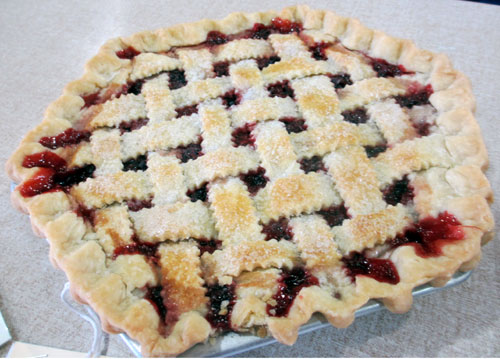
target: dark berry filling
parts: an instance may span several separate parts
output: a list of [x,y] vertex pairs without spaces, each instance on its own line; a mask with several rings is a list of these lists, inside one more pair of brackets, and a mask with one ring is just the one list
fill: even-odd
[[238,105],[239,104],[241,100],[241,95],[234,89],[227,92],[221,96],[223,104],[228,108],[234,105]]
[[265,57],[256,59],[258,67],[261,70],[266,67],[281,60],[280,57],[276,56],[271,56],[269,57]]
[[344,220],[349,219],[350,215],[347,212],[347,210],[343,204],[338,206],[332,206],[328,208],[323,209],[317,212],[317,214],[321,215],[326,221],[330,227],[338,226],[342,224]]
[[207,200],[208,189],[207,191],[207,183],[206,183],[199,188],[193,190],[189,190],[186,195],[190,198],[191,202],[195,202],[199,200],[203,202]]
[[261,23],[255,23],[250,31],[250,36],[248,37],[255,39],[262,39],[267,40],[270,35],[271,35],[273,29],[272,26],[273,25],[267,26]]
[[145,81],[143,80],[145,79],[139,79],[134,82],[127,85],[127,93],[129,94],[133,94],[138,95],[141,93],[142,87]]
[[146,208],[150,208],[153,206],[152,199],[153,198],[151,198],[142,200],[136,199],[132,199],[127,201],[126,203],[129,210],[133,212],[136,212],[142,209]]
[[276,305],[267,305],[267,312],[270,316],[279,317],[287,316],[294,300],[302,288],[303,288],[320,284],[317,278],[309,273],[304,268],[295,268],[290,271],[283,270],[282,274],[278,281],[278,292],[272,297],[276,301]]
[[254,147],[255,137],[251,134],[256,125],[255,123],[247,123],[243,126],[235,129],[232,133],[232,141],[235,147],[244,146],[249,146]]
[[262,231],[266,236],[265,240],[275,239],[279,240],[283,239],[286,240],[290,240],[293,238],[293,234],[289,225],[289,220],[286,218],[281,218],[277,221],[273,220],[268,223],[269,224],[264,225]]
[[211,31],[207,34],[206,43],[209,46],[214,46],[223,44],[228,42],[229,41],[228,36],[218,31]]
[[88,141],[91,135],[90,131],[82,131],[76,130],[72,128],[69,128],[57,135],[53,136],[42,137],[38,142],[45,147],[52,149],[55,149],[60,147],[64,147],[68,145],[74,145],[79,143],[83,141]]
[[352,85],[353,83],[349,74],[345,73],[341,73],[337,74],[329,74],[328,76],[336,89],[343,88],[348,85]]
[[63,187],[70,187],[74,185],[84,181],[88,178],[92,177],[94,172],[96,168],[92,163],[86,166],[73,168],[61,173],[56,173],[54,176],[54,180],[57,185]]
[[419,84],[414,84],[416,85],[410,87],[405,95],[398,95],[394,97],[395,101],[402,107],[412,108],[414,106],[424,105],[429,104],[429,97],[433,94],[433,90],[430,84],[424,87]]
[[177,89],[182,87],[186,85],[187,83],[184,70],[174,69],[175,70],[168,71],[169,77],[169,88],[173,90],[173,89]]
[[30,197],[53,190],[63,190],[83,181],[92,176],[95,169],[94,165],[90,164],[83,167],[74,168],[61,172],[57,172],[51,168],[42,168],[37,171],[34,176],[24,182],[19,189],[22,196],[25,197]]
[[265,187],[269,179],[265,175],[265,170],[263,167],[259,167],[255,170],[251,171],[245,174],[241,174],[239,177],[246,185],[250,194],[255,195],[260,189]]
[[190,115],[198,113],[198,108],[196,104],[195,105],[191,105],[178,108],[175,109],[175,110],[177,114],[177,118],[184,116],[190,116]]
[[164,303],[162,294],[163,288],[162,286],[158,286],[154,287],[148,287],[146,294],[144,298],[150,302],[153,306],[161,319],[161,323],[165,323],[165,318],[167,313],[167,309]]
[[285,117],[278,120],[285,124],[286,129],[288,133],[298,133],[303,131],[307,129],[307,126],[304,119],[300,119],[293,117]]
[[380,144],[382,145],[369,146],[365,146],[364,148],[368,158],[371,158],[379,156],[377,155],[379,154],[386,151],[388,147],[384,144]]
[[93,208],[88,208],[80,204],[74,211],[77,215],[78,216],[82,218],[91,225],[94,227],[96,210]]
[[139,170],[143,171],[147,170],[147,159],[146,155],[141,155],[136,158],[131,159],[124,162],[123,163],[123,171],[139,171]]
[[305,173],[322,171],[326,171],[326,169],[322,161],[322,158],[318,156],[314,156],[311,158],[303,158],[300,162],[301,169],[305,171]]
[[36,153],[26,156],[23,161],[22,166],[26,168],[40,167],[43,168],[50,168],[58,172],[64,172],[66,169],[66,161],[55,153],[48,151],[44,151],[42,152]]
[[393,77],[400,76],[406,74],[410,74],[413,72],[408,72],[403,65],[397,65],[391,64],[384,59],[374,58],[370,58],[370,62],[373,69],[377,74],[378,77]]
[[190,160],[193,160],[203,155],[202,149],[201,147],[201,143],[193,143],[186,146],[180,146],[176,148],[176,152],[177,158],[181,160],[182,164]]
[[197,239],[198,247],[200,251],[200,256],[207,252],[211,254],[216,250],[220,249],[223,242],[219,240],[215,240],[211,239],[212,240],[204,239]]
[[134,130],[136,130],[142,127],[148,123],[150,119],[146,118],[140,118],[135,120],[126,122],[125,121],[120,123],[118,128],[120,129],[120,133],[121,135],[125,133],[126,132],[130,132]]
[[357,108],[353,110],[347,110],[342,112],[342,115],[345,121],[356,124],[360,124],[365,123],[368,121],[368,115],[365,108]]
[[391,243],[394,248],[402,245],[413,245],[415,249],[416,254],[422,257],[434,257],[442,255],[442,247],[446,244],[463,239],[465,235],[460,222],[451,214],[447,212],[439,213],[438,218],[432,217],[428,217],[421,220],[416,224],[405,230],[403,234],[397,236]]
[[289,97],[294,98],[294,92],[292,88],[290,87],[289,82],[288,80],[283,80],[285,81],[278,82],[267,86],[267,89],[271,97],[280,97],[284,98]]
[[399,203],[406,205],[412,200],[414,196],[414,192],[407,175],[405,175],[402,179],[394,181],[393,183],[383,190],[384,199],[388,204],[396,206]]
[[230,65],[228,61],[221,61],[223,62],[218,62],[213,64],[213,70],[216,76],[216,77],[229,76],[229,67]]
[[231,313],[235,302],[234,285],[220,285],[216,284],[208,287],[206,295],[210,300],[210,306],[206,318],[213,328],[225,331],[231,330]]
[[419,136],[427,136],[430,134],[430,130],[431,124],[426,122],[417,122],[419,123],[413,122],[413,126],[416,130]]
[[135,47],[130,46],[126,48],[116,52],[116,54],[119,58],[124,59],[132,59],[136,56],[140,54],[141,53],[134,48]]
[[314,59],[318,60],[322,60],[326,61],[327,57],[325,51],[329,46],[329,44],[324,42],[319,42],[321,43],[315,43],[313,46],[309,47],[309,51],[311,52]]
[[393,262],[387,259],[367,258],[363,254],[356,252],[352,252],[349,256],[343,257],[342,260],[345,266],[347,274],[355,281],[356,275],[362,275],[367,276],[381,282],[392,284],[396,284],[399,283],[399,274]]

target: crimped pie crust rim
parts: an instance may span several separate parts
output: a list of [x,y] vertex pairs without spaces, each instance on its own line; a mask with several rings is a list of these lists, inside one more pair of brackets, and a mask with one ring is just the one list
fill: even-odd
[[[412,246],[398,247],[390,257],[397,266],[407,258],[419,259],[420,273],[393,286],[366,278],[358,278],[356,288],[360,295],[348,306],[332,302],[319,287],[304,288],[296,299],[287,318],[272,318],[268,323],[270,332],[281,342],[291,344],[296,340],[298,329],[316,311],[322,312],[331,323],[338,327],[346,327],[354,320],[354,311],[371,298],[381,298],[386,306],[394,312],[406,312],[412,305],[411,291],[414,287],[430,281],[436,285],[443,285],[457,269],[470,269],[478,263],[481,252],[481,244],[492,238],[493,220],[488,203],[492,201],[492,191],[482,177],[489,161],[480,131],[473,115],[475,104],[469,80],[461,73],[455,70],[446,56],[418,49],[412,41],[398,39],[365,27],[356,19],[341,17],[330,11],[312,10],[306,6],[286,7],[282,12],[234,13],[219,21],[205,20],[152,31],[145,31],[126,38],[116,38],[105,43],[94,57],[87,62],[83,77],[66,85],[62,96],[47,108],[43,122],[27,134],[6,165],[7,171],[13,180],[20,182],[30,177],[36,170],[23,168],[21,164],[24,156],[37,151],[39,137],[55,134],[68,125],[62,119],[75,120],[83,104],[81,96],[105,87],[120,77],[120,69],[131,60],[117,58],[116,52],[131,46],[142,52],[166,51],[172,47],[194,45],[204,41],[208,32],[215,30],[229,35],[249,28],[255,23],[268,24],[272,18],[277,17],[301,22],[305,29],[320,29],[338,38],[344,46],[403,66],[409,70],[430,73],[430,82],[435,91],[430,100],[440,115],[444,127],[452,128],[457,120],[461,125],[456,133],[450,128],[450,135],[460,135],[467,144],[466,150],[452,149],[461,164],[462,180],[453,183],[455,189],[468,194],[460,200],[449,205],[446,210],[456,215],[465,225],[466,238],[459,244],[446,246],[442,257],[423,259],[416,256]],[[13,203],[19,209],[30,214],[35,233],[48,238],[51,245],[50,256],[53,264],[63,269],[69,277],[73,296],[82,302],[91,304],[100,316],[105,330],[116,333],[124,330],[133,338],[142,342],[143,355],[175,355],[208,338],[212,329],[201,315],[193,311],[182,315],[169,336],[165,338],[144,330],[140,322],[150,323],[156,313],[144,303],[133,308],[139,314],[135,322],[128,321],[122,315],[131,308],[116,305],[122,299],[110,292],[124,293],[124,283],[118,275],[105,272],[104,255],[96,243],[78,247],[85,225],[71,210],[65,194],[61,192],[44,194],[30,198],[23,198],[16,190],[12,196]],[[90,279],[76,259],[85,252],[95,269],[95,275]]]

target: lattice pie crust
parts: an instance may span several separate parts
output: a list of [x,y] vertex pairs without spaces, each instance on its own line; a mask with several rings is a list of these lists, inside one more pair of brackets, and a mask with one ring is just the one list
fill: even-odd
[[20,184],[13,193],[14,206],[30,214],[34,232],[49,239],[51,261],[68,275],[74,297],[96,309],[107,332],[124,332],[141,343],[144,355],[174,356],[224,330],[266,332],[285,344],[294,343],[299,327],[318,311],[337,327],[349,326],[356,310],[371,298],[380,299],[390,310],[400,313],[411,308],[413,287],[428,282],[442,286],[456,270],[472,269],[480,259],[480,246],[492,238],[493,218],[489,208],[493,195],[485,175],[487,153],[473,115],[475,104],[468,79],[454,69],[446,56],[419,49],[411,41],[398,39],[363,26],[358,20],[341,17],[332,12],[297,6],[274,12],[232,14],[220,21],[204,20],[108,41],[87,64],[84,77],[67,85],[62,96],[48,107],[43,122],[27,134],[6,165],[10,176]]

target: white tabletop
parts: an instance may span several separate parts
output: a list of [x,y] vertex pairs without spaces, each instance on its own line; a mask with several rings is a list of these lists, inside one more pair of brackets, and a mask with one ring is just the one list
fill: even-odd
[[[225,0],[187,1],[99,1],[95,0],[73,1],[1,0],[0,5],[0,133],[2,137],[0,144],[1,161],[5,162],[24,134],[41,121],[45,107],[59,96],[65,84],[81,76],[85,61],[95,54],[102,43],[109,38],[205,18],[221,18],[232,11],[255,11],[281,8],[294,2],[274,0],[232,1]],[[499,272],[496,263],[500,257],[500,242],[496,240],[484,247],[483,260],[468,281],[461,286],[427,297],[416,299],[412,310],[406,315],[395,315],[386,311],[358,319],[347,330],[328,328],[301,337],[293,347],[276,344],[244,354],[255,357],[266,356],[491,356],[500,354],[498,335],[500,328]],[[339,0],[303,1],[313,7],[333,10],[344,16],[356,16],[369,27],[379,29],[398,37],[414,39],[419,47],[449,54],[457,69],[471,77],[477,101],[477,115],[490,155],[490,168],[487,174],[496,192],[500,183],[498,119],[500,112],[500,7],[455,0],[383,1]],[[58,298],[65,281],[65,274],[52,268],[48,259],[48,244],[32,234],[28,218],[11,207],[9,201],[9,178],[0,171],[1,184],[0,199],[2,203],[0,245],[0,308],[15,340],[85,352],[90,346],[92,335],[91,327],[64,307]],[[107,356],[127,356],[131,354],[116,336],[109,339]],[[0,347],[0,356],[6,355],[9,344]],[[500,212],[498,203],[493,207],[496,218]]]

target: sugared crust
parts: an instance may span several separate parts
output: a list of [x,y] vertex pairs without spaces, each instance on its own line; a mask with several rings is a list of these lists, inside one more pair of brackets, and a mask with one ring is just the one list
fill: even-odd
[[[205,41],[208,32],[214,30],[229,34],[238,33],[258,23],[268,24],[276,16],[301,22],[305,29],[322,31],[327,36],[339,39],[344,46],[402,65],[408,70],[426,74],[434,90],[429,102],[438,110],[437,124],[440,135],[423,141],[445,144],[439,147],[447,153],[427,153],[431,158],[426,162],[413,161],[406,165],[420,172],[411,179],[416,191],[415,203],[421,215],[448,211],[466,226],[464,240],[444,247],[444,255],[436,258],[423,258],[416,255],[412,246],[401,246],[390,255],[402,279],[397,286],[379,282],[367,277],[358,277],[354,292],[344,291],[341,301],[323,288],[312,286],[301,291],[286,318],[263,317],[262,302],[255,297],[246,297],[245,304],[253,305],[261,324],[265,320],[271,333],[280,341],[289,344],[295,341],[299,327],[316,311],[323,313],[334,326],[344,327],[352,322],[355,310],[372,298],[381,298],[390,311],[405,312],[411,305],[411,290],[416,286],[430,281],[441,285],[459,268],[470,268],[478,262],[482,237],[485,241],[492,238],[493,220],[488,204],[492,199],[492,192],[482,171],[487,167],[487,154],[474,115],[475,103],[467,77],[455,70],[446,56],[419,49],[411,41],[394,38],[379,31],[366,28],[358,20],[341,17],[330,11],[313,10],[305,6],[285,8],[282,12],[234,13],[219,21],[205,20],[137,34],[108,41],[86,65],[83,77],[67,85],[62,96],[47,108],[43,122],[27,134],[7,163],[6,169],[13,181],[20,182],[31,177],[36,170],[24,168],[21,164],[25,155],[45,150],[38,142],[41,137],[56,135],[76,123],[84,102],[81,97],[113,84],[124,84],[128,77],[148,75],[152,71],[176,68],[177,64],[155,54],[142,54],[132,61],[118,58],[116,52],[131,46],[142,52],[165,52],[175,46],[194,45]],[[168,336],[160,336],[157,329],[159,318],[151,304],[131,294],[129,287],[146,283],[153,285],[156,279],[145,269],[138,283],[129,283],[123,274],[106,261],[105,253],[81,218],[71,211],[71,198],[63,192],[48,193],[25,199],[16,189],[12,196],[14,206],[30,214],[35,233],[46,236],[51,243],[50,256],[53,263],[65,271],[71,283],[72,292],[80,301],[88,303],[99,313],[105,329],[112,332],[124,331],[142,343],[143,355],[177,355],[196,343],[205,341],[212,331],[209,324],[198,311],[191,310],[182,314]],[[92,192],[97,187],[110,185],[106,180],[90,180],[74,188],[72,194],[86,203],[99,207],[119,199],[146,198],[153,192],[165,193],[157,207],[131,217],[139,225],[158,216],[183,216],[184,209],[171,204],[184,188],[168,193],[161,181],[163,171],[175,179],[176,160],[151,165],[158,173],[158,181],[141,187],[134,184],[145,180],[139,172],[106,175],[123,183],[107,198]],[[328,188],[326,179],[316,174],[303,175],[295,168],[290,179],[278,179],[254,200],[262,210],[264,223],[284,213],[291,215],[339,202],[338,194],[330,189],[315,197],[318,186]],[[260,264],[243,262],[229,268],[224,261],[235,259],[227,252],[244,250],[253,255],[255,242],[263,240],[256,235],[243,248],[231,247],[213,254],[220,262],[206,260],[215,276],[239,275],[240,271],[269,266],[290,267],[299,255],[287,241],[267,241]],[[328,112],[308,112],[312,101],[299,82],[293,83],[311,129],[275,144],[301,158],[334,151],[340,144],[323,136],[320,143],[314,143],[313,130],[322,115],[336,117],[339,111],[335,93],[328,98]],[[188,186],[192,188],[223,175],[241,173],[255,166],[252,157],[237,149],[206,142],[205,148],[220,148],[216,154],[227,159],[226,167],[210,168],[209,155],[192,162],[187,166]],[[301,66],[310,75],[322,72],[305,57],[299,64],[295,59],[287,67],[292,73],[284,74],[284,65],[268,66],[259,79],[251,69],[231,67],[231,73],[238,73],[236,87],[248,87],[283,78],[294,78],[293,72]],[[241,209],[248,212],[245,231],[255,232],[256,218],[244,187],[237,181],[215,186],[209,195],[220,201],[242,201],[249,205]],[[344,133],[342,146],[358,144],[375,145],[378,138],[367,128],[340,123],[331,125]],[[372,162],[376,173],[371,190],[376,210],[383,210],[377,185],[386,185],[394,176],[383,172],[384,161],[392,156],[390,151]],[[159,240],[168,231],[174,231],[177,238],[188,238],[192,231],[200,231],[194,216],[192,226],[162,226],[158,232],[145,233],[148,239]],[[120,113],[112,101],[104,105],[107,109],[93,119],[95,123],[119,123]],[[361,87],[371,81],[390,94],[398,94],[401,90],[387,79],[370,79],[353,86]],[[285,202],[272,192],[279,187],[301,193],[301,201]],[[223,207],[213,209],[219,223],[208,226],[230,234]],[[172,97],[188,104],[203,99],[203,93],[196,93],[196,86],[207,88],[194,83],[192,97],[185,98],[186,88]],[[210,132],[210,126],[223,125],[224,119],[208,119],[208,109],[201,111],[203,131]],[[307,246],[307,222],[297,221],[298,247]],[[329,164],[334,176],[343,177],[342,157],[336,157]],[[233,325],[242,325],[247,317],[239,302],[235,308]],[[131,108],[145,101],[141,96],[130,95],[114,101],[125,102]],[[307,258],[316,249],[312,247],[303,252],[305,262],[324,264],[326,260]],[[274,178],[284,163],[269,163],[267,169]],[[230,84],[212,80],[213,90],[222,93]],[[173,115],[171,105],[165,113],[155,113],[153,120]],[[154,96],[145,99],[148,112],[155,109]],[[169,90],[152,84],[145,94]],[[310,143],[303,154],[293,150],[300,143]],[[425,151],[416,139],[415,147],[398,151]],[[197,135],[200,125],[193,121],[191,137]],[[287,111],[285,107],[269,105],[269,111]],[[332,236],[326,230],[321,239],[327,244]],[[343,191],[356,195],[346,181]],[[267,125],[262,124],[259,136],[266,136]],[[144,215],[148,211],[159,212],[151,219]],[[258,149],[265,158],[267,150],[264,145]],[[353,98],[353,103],[366,102],[365,98]],[[267,256],[271,250],[280,253],[278,257]],[[348,87],[342,94],[348,98],[352,95]],[[194,214],[204,210],[193,204]],[[266,52],[266,46],[259,47],[255,51]],[[140,105],[136,117],[143,115]],[[154,69],[146,61],[154,60]],[[223,48],[218,55],[225,58]]]

